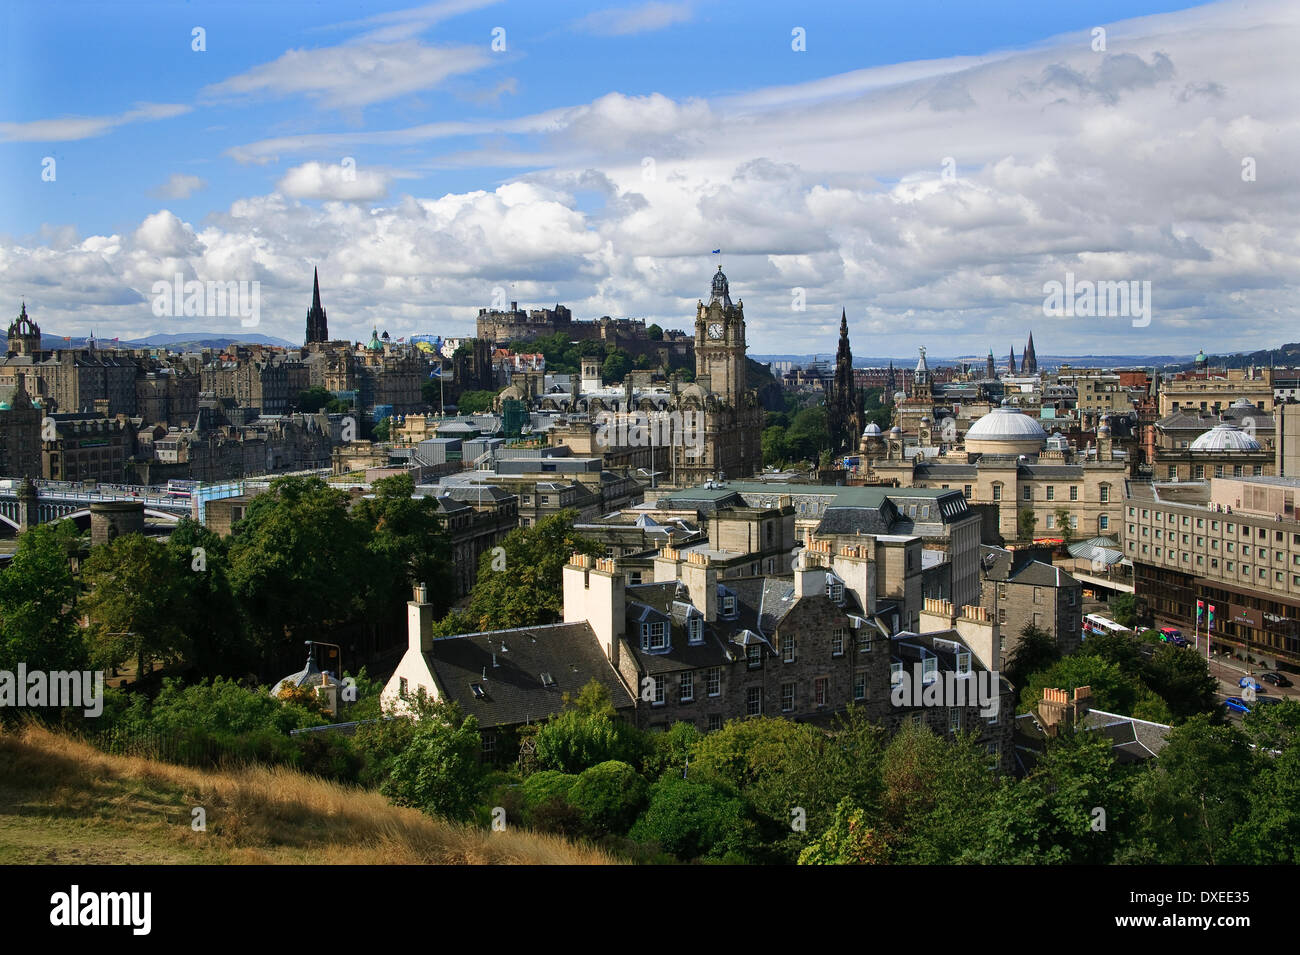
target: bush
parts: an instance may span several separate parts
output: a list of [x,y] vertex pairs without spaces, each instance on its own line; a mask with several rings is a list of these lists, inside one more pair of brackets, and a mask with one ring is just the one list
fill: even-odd
[[538,767],[569,773],[576,773],[602,762],[617,760],[635,765],[640,764],[647,747],[643,734],[623,720],[602,715],[589,715],[570,709],[554,717],[539,729],[536,735],[536,754]]
[[568,793],[568,801],[581,813],[583,821],[591,833],[597,836],[613,833],[623,833],[632,825],[646,801],[646,783],[631,765],[625,762],[610,760],[583,771]]
[[556,798],[567,800],[568,794],[579,777],[552,770],[547,770],[533,774],[526,779],[523,785],[524,803],[526,808],[530,809]]
[[752,853],[756,837],[756,827],[744,802],[731,791],[715,784],[667,776],[651,787],[649,806],[632,828],[630,836],[638,841],[655,843],[681,860],[708,859],[721,860],[731,854],[732,862],[747,859]]

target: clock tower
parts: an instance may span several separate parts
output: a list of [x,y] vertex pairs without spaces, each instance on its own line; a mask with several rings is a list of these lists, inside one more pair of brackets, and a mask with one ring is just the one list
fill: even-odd
[[739,407],[741,393],[746,392],[745,327],[743,312],[743,301],[733,304],[729,296],[729,287],[727,278],[719,265],[717,273],[713,276],[709,303],[699,302],[697,307],[695,351],[697,381],[707,377],[708,389],[733,407]]

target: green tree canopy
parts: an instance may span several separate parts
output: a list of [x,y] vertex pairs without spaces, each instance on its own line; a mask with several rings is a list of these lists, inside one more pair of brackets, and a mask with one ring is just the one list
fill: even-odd
[[15,671],[21,661],[31,670],[70,670],[84,667],[87,655],[76,621],[74,605],[78,589],[68,560],[78,547],[77,529],[70,520],[54,524],[38,525],[21,534],[11,563],[0,575],[0,670]]

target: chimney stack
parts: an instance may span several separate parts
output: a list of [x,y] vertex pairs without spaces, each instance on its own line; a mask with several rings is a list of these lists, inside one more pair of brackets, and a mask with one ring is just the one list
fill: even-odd
[[413,599],[408,604],[408,645],[410,650],[424,653],[432,650],[433,634],[433,609],[427,598],[427,584],[422,582],[414,587]]

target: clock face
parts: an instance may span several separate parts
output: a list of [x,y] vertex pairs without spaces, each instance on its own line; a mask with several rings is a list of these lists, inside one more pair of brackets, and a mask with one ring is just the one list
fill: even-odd
[[708,334],[711,339],[720,339],[723,335],[723,326],[719,323],[711,323],[708,327]]

